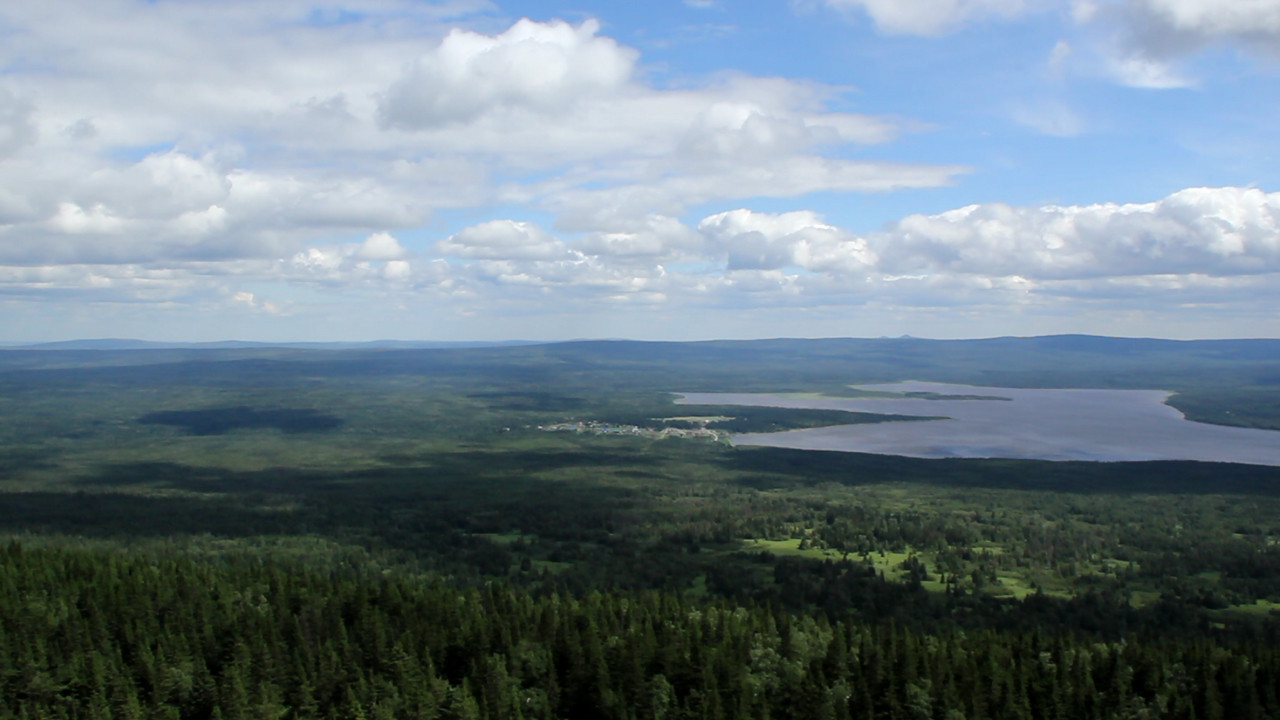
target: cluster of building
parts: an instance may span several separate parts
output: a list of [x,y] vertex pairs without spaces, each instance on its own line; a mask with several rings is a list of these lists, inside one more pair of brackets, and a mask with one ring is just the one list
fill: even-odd
[[650,438],[704,438],[720,441],[727,441],[729,436],[728,432],[701,427],[688,429],[664,427],[660,429],[621,424],[608,423],[590,420],[572,421],[537,427],[541,430],[551,432],[566,432],[589,433],[599,435],[627,435]]

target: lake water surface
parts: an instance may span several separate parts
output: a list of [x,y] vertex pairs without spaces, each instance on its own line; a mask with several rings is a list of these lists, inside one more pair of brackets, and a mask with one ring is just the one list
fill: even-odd
[[914,381],[896,384],[857,386],[859,390],[900,393],[917,392],[951,395],[1000,397],[1008,399],[932,399],[900,397],[833,398],[746,393],[683,393],[677,403],[695,404],[762,406],[839,410],[896,415],[945,416],[942,420],[845,425],[771,433],[735,435],[733,444],[885,454],[927,458],[1013,458],[1108,461],[1187,460],[1227,462],[1280,466],[1280,432],[1191,422],[1164,402],[1171,393],[1159,390],[1023,389],[983,387]]

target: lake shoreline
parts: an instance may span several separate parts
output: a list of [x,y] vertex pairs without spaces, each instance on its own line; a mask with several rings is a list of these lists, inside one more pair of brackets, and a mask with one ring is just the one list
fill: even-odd
[[[839,410],[887,415],[942,416],[948,419],[905,423],[893,422],[831,426],[773,433],[754,433],[731,436],[733,445],[868,453],[923,458],[998,458],[1111,462],[1167,460],[1187,460],[1280,466],[1280,432],[1192,422],[1165,401],[1175,393],[1164,390],[1005,388],[910,381],[901,383],[854,386],[871,394],[865,397],[795,396],[761,393],[678,393],[677,404],[709,404]],[[1008,402],[992,402],[992,398],[1007,398]]]

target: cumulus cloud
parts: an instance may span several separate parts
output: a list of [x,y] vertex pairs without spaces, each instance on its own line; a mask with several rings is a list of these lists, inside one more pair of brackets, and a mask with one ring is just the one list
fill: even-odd
[[1036,304],[1063,298],[1137,297],[1145,287],[1152,292],[1231,295],[1231,287],[1253,287],[1255,278],[1280,274],[1280,194],[1249,188],[1190,188],[1149,203],[1019,207],[996,203],[967,206],[939,214],[907,216],[876,233],[860,235],[827,222],[812,210],[766,213],[743,208],[709,215],[692,229],[671,218],[655,216],[638,232],[615,234],[587,233],[576,241],[564,240],[532,223],[504,220],[477,224],[442,241],[437,249],[449,257],[457,278],[528,292],[533,290],[575,297],[612,297],[634,293],[675,303],[732,304],[735,297],[754,304],[772,293],[778,303],[859,304],[874,296],[884,303],[913,307],[1002,303]]
[[897,274],[942,272],[1044,279],[1193,274],[1225,276],[1280,272],[1280,194],[1245,188],[1189,188],[1152,203],[1022,208],[999,204],[974,205],[935,215],[913,215],[898,222],[873,241],[882,259],[881,270]]
[[460,307],[517,312],[531,301],[583,308],[620,304],[636,307],[735,309],[872,307],[879,313],[975,312],[1075,313],[1129,310],[1140,315],[1190,305],[1261,312],[1280,295],[1280,195],[1252,188],[1189,188],[1152,202],[1059,206],[972,205],[937,214],[907,216],[875,233],[855,234],[806,209],[769,214],[744,208],[711,214],[691,228],[672,217],[654,215],[630,232],[558,235],[532,222],[506,219],[478,223],[440,240],[433,250],[440,258],[414,259],[390,233],[374,233],[359,242],[311,246],[282,260],[234,260],[141,264],[0,266],[0,295],[11,297],[50,296],[116,302],[168,302],[239,305],[265,316],[294,313],[297,308],[235,284],[247,280],[446,299]]
[[816,214],[808,211],[797,211],[775,215],[740,209],[706,217],[697,227],[706,236],[717,254],[724,257],[728,270],[775,270],[791,267],[814,271],[853,273],[870,268],[877,259],[864,240],[823,222]]
[[74,203],[65,202],[59,204],[58,210],[48,222],[51,229],[65,234],[78,235],[90,233],[99,234],[115,234],[124,229],[124,220],[111,214],[102,204],[98,204],[87,210]]
[[[676,256],[693,257],[681,244],[701,240],[695,232],[672,219],[654,217],[650,221],[648,230],[627,238],[590,235],[574,246],[531,222],[508,220],[490,221],[471,226],[439,242],[436,249],[450,259],[451,279],[457,288],[475,289],[484,284],[490,301],[523,300],[530,293],[543,300],[552,297],[650,303],[666,300],[669,288],[668,274],[661,262]],[[636,244],[647,245],[637,252]]]
[[[356,0],[340,23],[316,22],[327,11],[293,3],[147,4],[51,0],[0,9],[0,23],[15,30],[0,49],[0,62],[11,68],[0,94],[0,208],[0,262],[19,264],[191,261],[286,258],[355,234],[418,227],[440,209],[526,204],[559,214],[555,226],[596,233],[584,241],[629,246],[638,254],[654,235],[648,217],[677,218],[693,203],[747,196],[796,196],[819,191],[870,191],[946,184],[963,168],[842,158],[849,146],[892,142],[905,120],[829,110],[845,91],[816,83],[733,74],[657,88],[641,70],[639,52],[601,33],[600,23],[520,20],[501,32],[485,34],[441,18],[484,7],[484,3],[423,4],[404,0]],[[404,251],[370,242],[359,259],[388,263]]]
[[268,273],[277,278],[291,281],[346,288],[363,286],[402,285],[414,281],[414,268],[409,260],[404,259],[409,253],[393,236],[385,232],[370,234],[363,242],[310,247],[296,253],[286,262],[276,262]]
[[[1055,207],[984,205],[902,219],[875,233],[855,233],[807,209],[809,194],[886,192],[948,185],[969,170],[956,164],[895,162],[893,144],[913,121],[850,111],[859,96],[840,86],[731,72],[659,82],[664,69],[646,67],[639,52],[604,33],[597,21],[522,20],[495,32],[481,0],[431,4],[407,0],[352,0],[343,7],[287,2],[152,3],[49,0],[0,6],[0,24],[10,30],[0,54],[0,248],[0,294],[195,308],[297,309],[315,297],[444,298],[472,306],[540,298],[677,306],[837,306],[875,301],[902,307],[1058,298],[1153,293],[1231,299],[1235,288],[1260,288],[1277,273],[1275,196],[1245,188],[1191,189],[1151,203]],[[1075,13],[1082,24],[1136,29],[1116,45],[1126,83],[1160,87],[1185,83],[1176,54],[1219,41],[1259,47],[1274,35],[1269,2],[1235,3],[1226,11],[1192,0],[1115,0]],[[886,32],[935,35],[978,22],[1022,16],[1050,5],[1038,0],[829,0],[831,6],[867,14]],[[1011,112],[1041,132],[1071,136],[1084,126],[1066,105],[1031,99]],[[1076,61],[1080,39],[1072,35],[1047,60],[1054,73]],[[447,218],[480,215],[494,207],[501,218],[457,230]],[[445,227],[434,244],[409,242],[426,228]],[[770,209],[787,200],[795,210],[770,214],[751,209],[760,197]]]
[[390,260],[382,267],[382,276],[388,280],[397,282],[409,280],[412,276],[412,267],[408,261],[400,260]]
[[407,253],[404,247],[390,233],[380,232],[368,236],[355,251],[354,256],[362,260],[385,261],[397,261],[404,257]]
[[637,223],[629,223],[625,228],[610,232],[588,232],[576,243],[576,247],[585,253],[617,258],[642,257],[660,257],[670,260],[690,259],[699,256],[704,244],[703,236],[674,217],[650,213]]
[[583,97],[607,95],[628,83],[637,57],[636,51],[619,45],[612,39],[598,35],[599,23],[591,19],[576,26],[560,21],[539,23],[524,18],[496,37],[455,28],[433,51],[417,59],[405,75],[392,86],[380,104],[381,121],[388,127],[410,130],[471,121],[496,108],[530,110],[551,115],[567,114]]
[[[213,153],[197,157],[172,150],[147,155],[132,164],[109,161],[90,168],[81,167],[83,161],[44,169],[17,162],[0,168],[0,213],[10,222],[0,225],[0,262],[32,263],[61,262],[138,262],[170,259],[272,258],[318,235],[363,229],[380,224],[408,225],[425,218],[423,209],[406,189],[361,178],[342,178],[309,173],[287,174],[231,168]],[[16,178],[29,172],[30,183],[18,184]],[[388,251],[371,247],[368,252]]]
[[505,260],[519,259],[536,260],[554,260],[563,258],[570,252],[565,244],[533,223],[502,219],[489,221],[468,227],[438,243],[437,248],[442,254],[460,257]]

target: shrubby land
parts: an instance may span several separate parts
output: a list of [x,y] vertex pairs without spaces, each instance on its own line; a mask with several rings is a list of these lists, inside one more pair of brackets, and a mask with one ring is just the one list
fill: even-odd
[[8,537],[0,574],[0,717],[670,717],[1279,717],[1280,468],[1201,463],[1064,463],[988,460],[930,460],[727,446],[709,439],[539,431],[558,422],[678,428],[691,417],[734,417],[719,429],[754,432],[879,419],[830,411],[674,406],[670,391],[848,392],[848,385],[911,379],[1011,386],[1164,388],[1187,415],[1207,421],[1280,429],[1280,343],[1267,341],[1184,343],[1067,337],[978,341],[768,341],[753,343],[596,343],[425,350],[251,348],[135,351],[13,350],[0,353],[0,528]]

